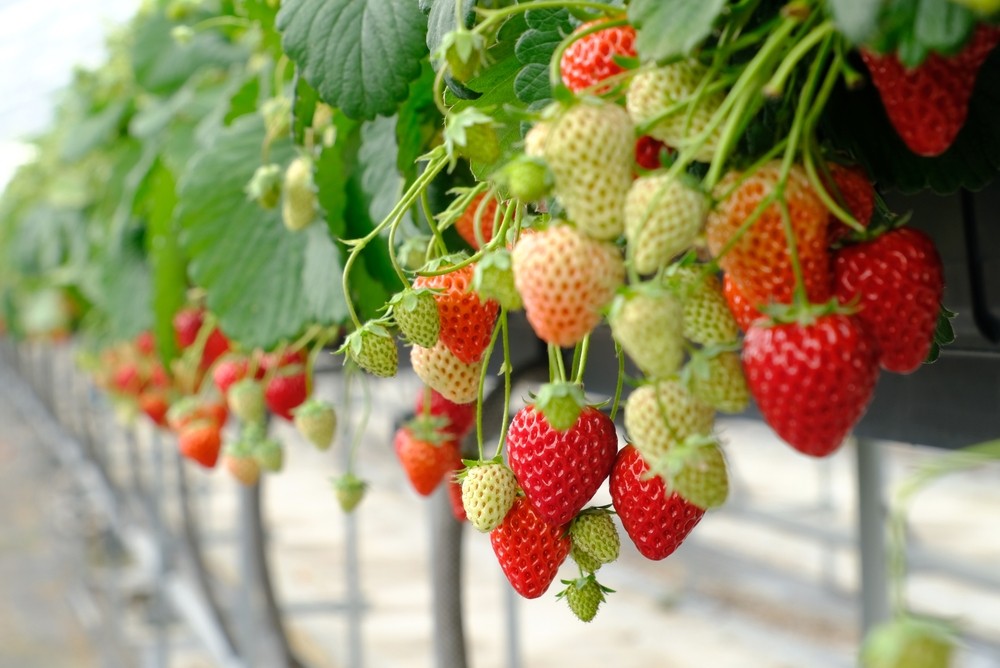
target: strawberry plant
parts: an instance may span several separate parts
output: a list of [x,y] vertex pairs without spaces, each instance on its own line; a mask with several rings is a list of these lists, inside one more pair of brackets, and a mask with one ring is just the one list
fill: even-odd
[[[644,557],[663,560],[728,493],[725,446],[714,432],[715,411],[741,412],[752,399],[776,434],[798,452],[817,457],[833,454],[866,411],[880,373],[912,373],[949,338],[941,263],[932,241],[889,212],[880,194],[888,190],[953,192],[985,186],[1000,170],[998,3],[814,0],[764,1],[420,0],[249,0],[181,13],[149,2],[111,45],[107,64],[78,72],[52,131],[37,140],[38,158],[20,169],[0,202],[0,321],[13,334],[81,332],[96,382],[122,404],[179,433],[181,451],[206,467],[222,455],[227,469],[244,484],[283,467],[285,449],[267,435],[267,414],[292,421],[319,450],[331,448],[339,409],[312,397],[315,362],[337,340],[346,375],[395,376],[407,359],[423,385],[413,422],[397,431],[393,446],[415,490],[425,496],[446,482],[455,513],[489,535],[500,566],[519,594],[542,596],[570,554],[582,572],[562,592],[574,613],[589,621],[610,592],[592,576],[619,547],[606,510],[586,508],[605,482],[626,535]],[[547,348],[550,379],[528,406],[511,417],[511,320],[519,310]],[[640,374],[626,399],[623,372],[607,404],[589,405],[583,384],[593,331],[604,325]],[[353,511],[369,488],[355,469],[360,430],[350,442],[349,464],[332,489],[342,509]],[[489,361],[500,359],[503,398],[498,434],[483,433]],[[241,424],[237,443],[220,443],[227,404]],[[462,462],[458,444],[475,429],[476,457]],[[614,423],[622,404],[628,445],[621,447]]]

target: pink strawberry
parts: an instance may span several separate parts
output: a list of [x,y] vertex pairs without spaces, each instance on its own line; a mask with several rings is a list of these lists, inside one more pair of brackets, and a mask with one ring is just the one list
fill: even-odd
[[448,399],[438,392],[429,387],[424,387],[417,395],[414,407],[415,415],[428,415],[445,419],[447,423],[440,427],[440,430],[448,434],[454,439],[459,441],[466,436],[474,425],[476,410],[475,402],[458,404]]
[[565,431],[555,431],[540,411],[533,406],[526,406],[513,417],[507,436],[507,447],[509,464],[526,495],[541,517],[550,523],[560,525],[569,522],[592,497],[611,471],[618,443],[614,424],[608,417],[593,407],[586,407],[580,413],[575,425]]
[[415,345],[411,348],[411,364],[414,371],[424,383],[438,392],[448,400],[458,404],[465,404],[476,401],[478,394],[479,380],[483,365],[481,361],[471,364],[467,364],[458,359],[440,339],[433,348],[425,348]]
[[[575,41],[563,52],[560,62],[560,72],[567,87],[574,92],[589,88],[606,79],[623,71],[622,67],[613,59],[617,56],[636,57],[634,45],[636,31],[632,26],[626,25],[607,28],[593,32]],[[579,32],[599,25],[601,20],[581,24],[574,32]]]

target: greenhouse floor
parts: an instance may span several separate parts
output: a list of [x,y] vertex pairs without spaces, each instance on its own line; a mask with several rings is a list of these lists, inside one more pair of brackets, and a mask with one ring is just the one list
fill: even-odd
[[[485,536],[466,527],[464,589],[465,629],[470,665],[476,668],[631,667],[654,665],[675,668],[835,668],[852,666],[859,637],[856,592],[854,446],[820,463],[795,454],[755,421],[733,419],[722,422],[733,479],[733,496],[725,509],[709,514],[673,557],[655,563],[642,560],[624,536],[622,560],[602,570],[600,581],[615,590],[592,624],[579,623],[554,595],[558,582],[541,599],[515,602],[516,642],[509,633],[508,589]],[[85,623],[97,613],[74,603],[80,565],[59,525],[68,517],[62,472],[54,472],[21,418],[0,402],[0,495],[6,509],[0,555],[0,664],[25,668],[97,665],[94,648],[104,641],[100,624]],[[395,460],[390,441],[394,422],[409,405],[418,381],[404,376],[405,382],[371,382],[376,410],[361,445],[357,473],[372,483],[369,495],[356,512],[362,598],[361,641],[363,665],[373,668],[434,667],[429,555],[431,515],[436,506],[412,492]],[[347,524],[332,495],[328,481],[342,470],[340,453],[319,453],[305,446],[287,425],[277,427],[288,446],[286,471],[265,481],[264,499],[276,588],[285,608],[288,634],[298,658],[309,668],[349,668],[348,625],[341,606],[346,596]],[[911,539],[925,554],[962,560],[971,570],[989,571],[1000,555],[1000,536],[995,529],[996,508],[1000,508],[1000,466],[950,476],[919,496],[911,517]],[[944,568],[918,570],[910,577],[909,598],[917,609],[959,619],[972,639],[961,668],[983,668],[1000,664],[1000,649],[984,639],[1000,638],[1000,590],[954,576]],[[209,538],[209,560],[222,579],[236,580],[237,547],[231,535],[238,494],[224,471],[198,476],[198,502]],[[936,451],[885,443],[887,490]],[[171,668],[212,666],[189,640],[170,664]],[[325,375],[318,386],[319,395],[336,400],[340,394],[339,376]],[[568,563],[560,577],[573,576]]]

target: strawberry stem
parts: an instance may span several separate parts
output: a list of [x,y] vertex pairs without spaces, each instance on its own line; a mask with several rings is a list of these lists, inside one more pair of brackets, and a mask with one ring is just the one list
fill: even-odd
[[618,369],[615,393],[610,414],[610,419],[614,421],[618,411],[620,404],[624,382],[625,374],[625,360],[623,350],[619,343],[615,340],[614,344],[616,357],[618,364]]
[[572,374],[573,382],[582,385],[585,370],[588,359],[590,339],[590,334],[587,334],[578,346],[574,356],[574,364],[572,368]]
[[494,326],[490,341],[484,353],[477,392],[476,421],[477,448],[479,460],[483,461],[483,426],[482,422],[485,381],[488,373],[488,368],[490,360],[499,332],[501,328]]
[[528,2],[512,5],[494,10],[479,9],[478,11],[485,16],[484,20],[474,28],[476,32],[485,33],[502,23],[505,19],[516,14],[534,10],[547,9],[560,9],[567,8],[592,9],[606,14],[621,13],[621,7],[603,3],[584,0],[540,0],[533,2]]
[[509,426],[509,412],[511,393],[511,360],[509,342],[508,316],[506,308],[502,308],[499,317],[504,360],[503,368],[504,378],[504,398],[503,411],[499,441],[494,454],[494,459],[499,458],[503,450]]
[[781,95],[788,79],[796,66],[805,56],[811,50],[823,39],[835,32],[834,21],[828,20],[813,29],[789,51],[771,78],[764,87],[763,92],[764,96],[776,97]]
[[425,188],[420,195],[420,202],[421,208],[430,230],[434,238],[440,254],[445,255],[449,252],[441,232],[437,225],[429,203],[427,191]]

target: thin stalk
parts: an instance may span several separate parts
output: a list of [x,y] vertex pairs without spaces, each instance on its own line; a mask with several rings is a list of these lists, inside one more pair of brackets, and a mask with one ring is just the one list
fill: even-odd
[[501,336],[504,358],[503,370],[504,378],[504,403],[500,437],[494,454],[494,458],[499,457],[502,453],[506,438],[509,426],[509,412],[511,392],[511,370],[509,339],[509,331],[507,309],[502,309],[500,315],[500,320]]
[[485,382],[492,353],[494,347],[497,339],[500,328],[494,327],[489,344],[486,349],[482,363],[477,393],[476,419],[477,448],[479,461],[483,461],[483,426],[482,422],[483,412],[483,406]]
[[615,340],[615,352],[618,363],[618,369],[615,393],[609,418],[613,421],[617,414],[619,407],[624,383],[625,371],[625,363],[624,354],[621,345]]

